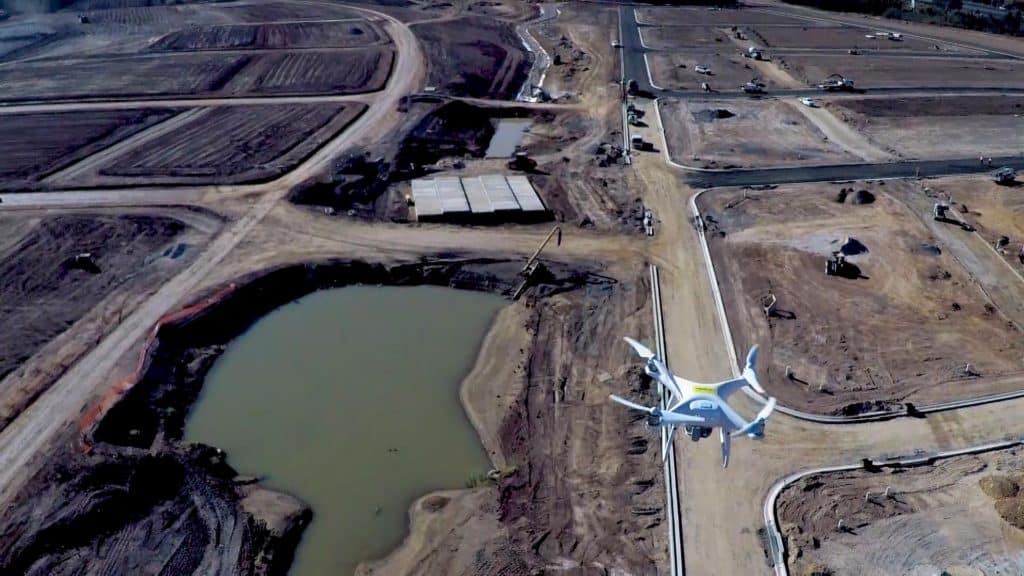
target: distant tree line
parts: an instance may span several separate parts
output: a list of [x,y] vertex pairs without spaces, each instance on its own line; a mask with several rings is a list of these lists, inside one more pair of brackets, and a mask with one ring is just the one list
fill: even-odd
[[739,4],[739,0],[650,0],[643,3],[662,5],[678,5],[682,6],[689,5],[712,6],[731,7],[737,7]]
[[900,9],[903,3],[902,0],[786,0],[787,3],[807,6],[834,11],[853,12],[881,15],[891,9]]
[[1021,4],[1008,5],[1005,13],[997,15],[964,10],[962,0],[948,0],[931,5],[920,2],[916,10],[904,9],[905,3],[901,0],[785,0],[787,3],[834,11],[853,12],[884,16],[888,18],[936,24],[1007,35],[1024,36],[1024,20]]

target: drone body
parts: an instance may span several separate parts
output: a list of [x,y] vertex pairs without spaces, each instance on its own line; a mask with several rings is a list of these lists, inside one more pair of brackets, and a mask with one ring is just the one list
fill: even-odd
[[752,422],[744,420],[726,401],[729,396],[747,385],[764,396],[756,375],[757,345],[748,352],[746,365],[740,378],[709,384],[694,382],[678,377],[670,372],[664,362],[649,349],[634,339],[624,338],[646,362],[645,372],[671,392],[666,408],[642,406],[615,395],[610,396],[613,401],[636,410],[647,412],[647,424],[653,427],[669,427],[668,442],[663,448],[663,458],[670,450],[676,428],[682,426],[691,440],[696,441],[709,437],[713,429],[718,428],[721,442],[723,467],[728,466],[731,437],[736,436],[745,436],[756,439],[763,437],[765,424],[775,406],[776,400],[771,397]]

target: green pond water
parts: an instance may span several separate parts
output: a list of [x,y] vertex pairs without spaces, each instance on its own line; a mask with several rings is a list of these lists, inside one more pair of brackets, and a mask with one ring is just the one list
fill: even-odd
[[407,530],[407,511],[413,500],[432,490],[463,487],[470,477],[488,471],[490,463],[459,401],[458,385],[471,368],[485,332],[504,301],[494,295],[434,287],[355,287],[319,291],[271,312],[233,342],[211,370],[186,425],[186,440],[203,442],[227,450],[229,463],[243,474],[264,476],[266,485],[295,495],[313,507],[314,519],[303,535],[290,576],[350,575],[359,561],[383,556],[400,543]]

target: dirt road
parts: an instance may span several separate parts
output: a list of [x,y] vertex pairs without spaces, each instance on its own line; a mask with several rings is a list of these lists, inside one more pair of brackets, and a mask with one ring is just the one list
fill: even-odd
[[869,141],[867,137],[851,128],[832,114],[828,109],[821,107],[812,108],[795,101],[785,101],[806,118],[829,139],[843,148],[848,152],[867,162],[880,162],[892,159],[890,155],[879,149]]
[[414,91],[422,82],[424,66],[418,43],[409,29],[395,19],[382,14],[369,12],[387,20],[386,28],[397,46],[395,66],[386,88],[374,101],[362,117],[288,174],[267,184],[245,187],[245,192],[263,194],[244,215],[225,229],[187,269],[167,283],[129,316],[96,347],[56,382],[0,434],[0,502],[6,502],[35,471],[45,450],[69,421],[76,416],[93,394],[112,381],[118,361],[135,346],[160,318],[174,308],[198,284],[216,270],[217,266],[287,193],[292,186],[326,168],[334,156],[357,142],[377,137],[392,126],[397,119],[396,106],[401,97]]

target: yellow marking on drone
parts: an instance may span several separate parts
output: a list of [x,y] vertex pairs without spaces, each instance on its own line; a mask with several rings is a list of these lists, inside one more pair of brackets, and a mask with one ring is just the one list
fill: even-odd
[[693,386],[694,393],[706,394],[710,394],[712,395],[716,393],[716,389],[714,387],[700,386]]

